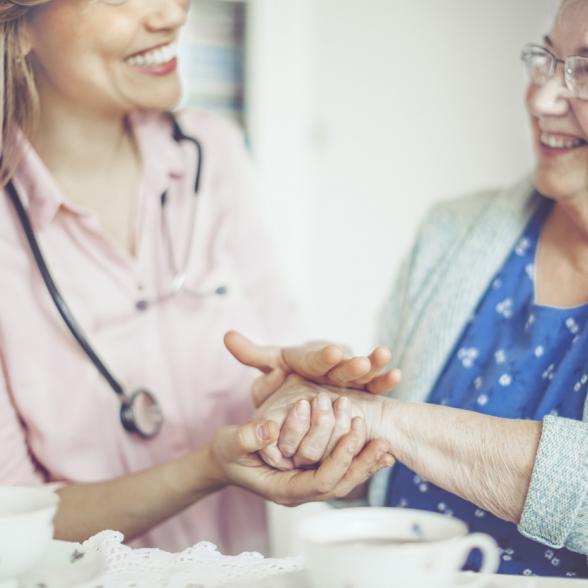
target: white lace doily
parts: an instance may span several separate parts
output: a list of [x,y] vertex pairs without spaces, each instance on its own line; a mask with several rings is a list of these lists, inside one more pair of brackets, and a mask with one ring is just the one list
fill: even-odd
[[122,544],[123,534],[112,531],[104,531],[77,547],[63,543],[58,551],[36,570],[28,574],[21,582],[22,588],[226,588],[237,586],[255,586],[271,577],[303,570],[302,557],[278,559],[264,558],[260,553],[246,553],[236,556],[223,556],[212,543],[202,542],[175,555],[158,549],[134,549]]

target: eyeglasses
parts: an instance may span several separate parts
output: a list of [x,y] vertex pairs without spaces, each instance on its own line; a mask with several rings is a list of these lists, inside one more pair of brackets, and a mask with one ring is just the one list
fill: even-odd
[[588,57],[578,56],[571,56],[563,60],[556,57],[549,51],[540,45],[530,44],[526,44],[522,50],[521,57],[525,67],[531,83],[541,86],[545,84],[555,75],[556,69],[558,64],[563,64],[564,76],[564,81],[566,86],[573,96],[580,99],[588,100]]

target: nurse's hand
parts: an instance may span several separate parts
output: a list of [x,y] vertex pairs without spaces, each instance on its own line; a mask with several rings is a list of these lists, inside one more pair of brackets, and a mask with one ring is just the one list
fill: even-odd
[[353,422],[350,432],[341,438],[334,450],[317,469],[280,472],[265,464],[257,453],[277,441],[280,431],[279,425],[269,420],[256,421],[240,427],[224,427],[217,431],[210,446],[213,477],[219,488],[228,483],[242,487],[278,504],[289,506],[295,506],[306,502],[331,500],[345,497],[355,488],[364,483],[382,468],[389,467],[392,462],[387,441],[376,440],[364,446],[366,439],[366,427],[362,419],[356,418]]
[[229,331],[224,338],[225,345],[235,358],[244,364],[258,369],[264,373],[254,384],[252,394],[255,405],[259,406],[283,384],[288,374],[295,373],[310,381],[324,385],[360,389],[376,394],[382,394],[391,390],[400,382],[401,372],[397,369],[383,371],[392,359],[391,353],[386,347],[376,347],[369,356],[348,357],[342,346],[331,344],[317,343],[285,348],[257,345],[236,331]]

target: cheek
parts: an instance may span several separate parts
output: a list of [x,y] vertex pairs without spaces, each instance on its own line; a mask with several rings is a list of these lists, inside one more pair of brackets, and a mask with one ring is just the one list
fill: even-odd
[[573,105],[573,111],[579,128],[582,132],[585,139],[588,139],[588,102],[584,101],[576,100]]
[[534,103],[537,91],[537,87],[531,84],[529,84],[525,93],[525,107],[529,117],[534,118]]

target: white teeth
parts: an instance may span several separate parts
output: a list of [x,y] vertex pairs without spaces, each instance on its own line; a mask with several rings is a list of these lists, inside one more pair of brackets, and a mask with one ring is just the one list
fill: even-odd
[[125,62],[130,65],[136,67],[151,67],[163,65],[169,62],[177,56],[177,42],[173,42],[168,45],[144,52],[144,53],[127,58]]
[[561,149],[562,148],[574,148],[581,145],[585,142],[580,139],[564,138],[542,133],[540,139],[542,144],[548,147]]

